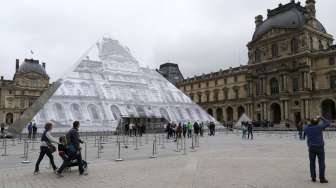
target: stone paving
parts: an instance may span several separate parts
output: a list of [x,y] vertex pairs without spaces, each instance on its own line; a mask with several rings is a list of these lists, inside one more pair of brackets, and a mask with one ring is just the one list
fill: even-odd
[[[65,173],[63,178],[56,178],[55,174],[48,167],[48,160],[45,159],[41,167],[41,174],[36,176],[32,175],[33,167],[38,151],[31,153],[30,159],[33,163],[26,165],[20,164],[23,145],[17,144],[8,148],[9,157],[0,157],[0,187],[85,187],[114,187],[118,188],[149,187],[175,187],[193,187],[202,188],[206,187],[251,188],[291,188],[336,187],[336,140],[335,133],[326,133],[326,155],[327,177],[331,183],[323,184],[310,182],[306,143],[298,140],[293,132],[284,133],[255,133],[255,140],[241,140],[240,135],[230,133],[218,134],[214,137],[205,137],[200,139],[200,148],[195,152],[191,152],[188,146],[187,155],[183,155],[183,151],[176,152],[176,143],[169,141],[162,148],[162,144],[158,146],[158,158],[150,160],[151,152],[151,140],[153,135],[150,135],[148,145],[143,139],[138,151],[133,144],[128,149],[122,148],[122,156],[125,160],[121,162],[115,162],[116,150],[115,138],[110,137],[104,146],[103,152],[97,160],[97,150],[92,139],[88,139],[88,153],[87,158],[89,163],[89,176],[79,176],[77,169]],[[190,146],[190,139],[186,144]],[[133,142],[130,138],[129,144]],[[57,164],[61,164],[58,159]],[[0,152],[3,153],[3,148]]]

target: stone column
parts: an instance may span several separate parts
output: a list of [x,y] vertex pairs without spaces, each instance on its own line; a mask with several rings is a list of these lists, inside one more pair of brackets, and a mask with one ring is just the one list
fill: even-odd
[[287,87],[288,83],[287,84],[288,80],[287,77],[289,77],[285,74],[282,76],[284,76],[283,80],[284,78],[284,92],[288,92],[288,85]]
[[310,113],[309,104],[309,100],[307,100],[309,99],[305,100],[305,108],[306,118],[310,118]]
[[285,119],[285,101],[281,100],[280,102],[281,112],[281,121],[284,121]]
[[289,119],[289,113],[288,104],[288,100],[285,100],[284,103],[284,118],[285,120]]

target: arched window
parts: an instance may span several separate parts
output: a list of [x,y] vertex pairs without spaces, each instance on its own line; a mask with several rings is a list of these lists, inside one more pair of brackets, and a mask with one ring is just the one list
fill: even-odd
[[257,63],[261,61],[261,53],[260,49],[256,49],[255,52],[255,62],[257,62]]
[[277,79],[276,78],[272,78],[270,82],[271,92],[272,95],[279,94],[279,84]]
[[293,53],[297,53],[298,52],[299,44],[297,43],[299,43],[297,38],[293,38],[291,41],[291,52]]
[[57,119],[62,120],[66,120],[66,117],[63,106],[61,104],[57,103],[56,102],[55,107],[57,118]]
[[98,108],[94,105],[92,104],[88,106],[88,110],[91,118],[91,120],[99,120],[101,119],[99,113]]
[[272,47],[272,56],[273,58],[278,57],[278,45],[277,44],[273,44]]
[[71,110],[72,116],[74,119],[75,120],[82,120],[83,118],[82,110],[80,106],[81,105],[76,104],[72,104],[71,106]]

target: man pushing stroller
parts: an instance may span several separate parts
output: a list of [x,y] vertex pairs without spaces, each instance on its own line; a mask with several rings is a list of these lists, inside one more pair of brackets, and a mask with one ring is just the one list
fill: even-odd
[[80,143],[85,143],[80,139],[78,131],[80,125],[79,121],[75,121],[73,124],[73,128],[64,136],[60,138],[60,143],[58,147],[59,151],[59,155],[63,158],[63,162],[61,166],[57,171],[56,173],[58,177],[63,177],[62,173],[65,168],[67,167],[78,166],[79,168],[79,174],[82,175],[88,175],[88,174],[85,169],[87,169],[87,162],[83,160],[82,160]]

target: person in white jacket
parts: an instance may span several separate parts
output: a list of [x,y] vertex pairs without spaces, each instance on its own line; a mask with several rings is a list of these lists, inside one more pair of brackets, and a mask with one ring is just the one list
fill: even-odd
[[53,156],[52,153],[57,149],[51,144],[54,143],[58,144],[58,140],[49,133],[51,132],[53,125],[49,122],[45,124],[45,129],[41,137],[40,153],[37,161],[35,166],[34,175],[37,175],[39,172],[39,165],[45,155],[47,155],[48,156],[50,160],[50,164],[51,164],[54,171],[58,170],[57,169],[56,165],[55,165]]

